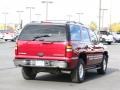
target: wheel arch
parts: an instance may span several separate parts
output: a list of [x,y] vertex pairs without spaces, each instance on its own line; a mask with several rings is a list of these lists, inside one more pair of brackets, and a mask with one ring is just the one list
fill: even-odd
[[84,64],[87,64],[87,56],[85,52],[81,52],[79,55],[79,59],[82,58],[84,62]]

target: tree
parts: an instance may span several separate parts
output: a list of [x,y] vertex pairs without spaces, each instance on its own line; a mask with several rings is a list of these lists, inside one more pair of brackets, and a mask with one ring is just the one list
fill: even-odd
[[120,23],[113,23],[110,28],[111,31],[114,32],[120,32]]
[[91,30],[96,30],[97,28],[97,27],[96,23],[92,21],[89,26]]
[[4,26],[5,28],[4,24],[0,24],[0,30],[4,30]]

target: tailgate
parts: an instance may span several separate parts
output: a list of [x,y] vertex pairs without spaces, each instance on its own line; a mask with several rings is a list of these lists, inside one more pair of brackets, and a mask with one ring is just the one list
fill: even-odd
[[31,57],[29,58],[38,58],[42,57],[40,58],[46,57],[47,60],[47,57],[52,57],[50,58],[55,57],[65,57],[65,48],[66,44],[63,42],[45,42],[41,41],[43,42],[39,41],[18,41],[17,46],[17,50],[16,57],[19,56],[22,58],[22,57],[25,58],[26,57],[27,58]]

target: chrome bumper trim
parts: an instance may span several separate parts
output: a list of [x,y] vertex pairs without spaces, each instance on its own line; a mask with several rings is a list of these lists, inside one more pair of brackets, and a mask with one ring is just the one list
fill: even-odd
[[15,65],[18,66],[23,66],[36,67],[49,67],[53,68],[51,67],[56,68],[67,68],[68,64],[67,66],[67,62],[63,61],[51,60],[34,60],[20,59],[15,59],[14,62]]

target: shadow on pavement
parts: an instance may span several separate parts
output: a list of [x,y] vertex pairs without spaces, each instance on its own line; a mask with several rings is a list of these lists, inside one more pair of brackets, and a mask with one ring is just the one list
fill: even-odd
[[[36,80],[40,81],[38,80],[43,81],[48,81],[61,82],[67,82],[71,83],[71,78],[69,74],[61,74],[57,75],[51,74],[47,74],[40,76],[38,75],[36,78]],[[85,82],[86,82],[99,78],[101,78],[108,75],[119,71],[119,69],[109,68],[108,67],[107,73],[105,75],[101,75],[97,74],[96,70],[91,70],[86,72],[86,74],[85,79],[86,77]]]
[[106,74],[102,75],[96,73],[98,72],[96,70],[92,70],[86,73],[86,78],[85,82],[87,82],[95,79],[104,77],[114,73],[120,71],[119,69],[112,68],[108,68]]
[[71,82],[70,75],[68,74],[57,74],[59,75],[51,74],[47,74],[45,75],[36,77],[36,80],[38,80],[42,81],[40,80],[45,81],[49,81],[62,82]]

